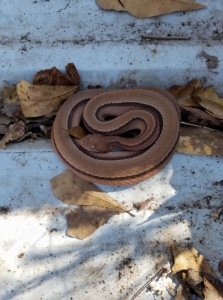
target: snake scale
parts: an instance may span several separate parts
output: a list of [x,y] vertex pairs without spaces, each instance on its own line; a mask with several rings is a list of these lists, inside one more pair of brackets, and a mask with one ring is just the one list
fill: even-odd
[[[149,88],[118,90],[92,89],[79,92],[71,96],[66,100],[57,113],[52,130],[52,145],[54,150],[67,167],[77,175],[88,181],[106,185],[117,186],[136,184],[152,176],[160,170],[168,163],[175,151],[175,147],[178,141],[180,125],[180,114],[178,106],[175,99],[167,92],[159,88],[147,87]],[[77,126],[85,126],[89,134],[80,140],[69,135],[67,130]]]

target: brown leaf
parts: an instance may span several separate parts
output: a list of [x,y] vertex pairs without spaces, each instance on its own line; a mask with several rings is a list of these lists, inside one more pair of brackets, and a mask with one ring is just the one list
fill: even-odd
[[178,288],[177,287],[177,292],[175,298],[174,296],[174,300],[189,300],[190,298],[190,294],[188,290],[185,286],[180,284]]
[[106,223],[109,219],[111,217],[116,214],[120,213],[120,210],[115,208],[110,208],[110,209],[99,207],[92,206],[89,206],[85,207],[79,207],[78,209],[71,211],[66,215],[68,228],[67,231],[68,236],[73,237],[80,239],[83,239],[91,235],[100,227]]
[[9,117],[5,115],[0,115],[0,124],[3,125],[9,125],[11,123],[12,119]]
[[212,278],[214,278],[218,280],[218,278],[214,271],[205,258],[205,257],[198,253],[198,252],[195,248],[191,247],[191,248],[187,247],[183,247],[175,245],[173,246],[172,247],[172,251],[174,258],[174,264],[172,267],[172,271],[173,273],[177,273],[181,271],[185,271],[192,270],[198,272],[202,274],[206,274]]
[[66,70],[67,74],[64,74],[57,69],[56,67],[52,67],[51,69],[42,70],[35,74],[33,81],[33,84],[37,85],[41,85],[62,86],[80,86],[80,77],[76,68],[73,63],[69,63],[66,67]]
[[138,1],[132,0],[120,0],[121,3],[128,12],[135,16],[139,18],[143,18],[152,17],[156,16],[170,13],[178,11],[188,11],[200,9],[205,7],[205,5],[201,4],[198,3],[192,0],[180,0],[182,1],[176,0],[136,0]]
[[1,89],[0,97],[2,101],[2,105],[1,112],[7,116],[9,117],[13,117],[15,112],[20,106],[19,99],[17,93],[16,87],[12,85],[9,85],[5,83],[3,86],[2,91]]
[[221,260],[220,262],[219,260],[218,269],[218,270],[221,274],[222,276],[223,274],[223,260]]
[[194,95],[198,89],[200,89],[202,86],[200,80],[195,79],[195,80],[190,81],[187,85],[181,86],[173,86],[168,90],[178,101],[179,106],[181,107],[185,107],[190,106],[199,107],[199,104],[195,98]]
[[5,148],[7,143],[17,140],[23,136],[24,136],[25,132],[25,123],[23,121],[19,121],[12,124],[10,125],[8,131],[4,136],[2,140],[0,142],[0,149],[1,149]]
[[223,130],[223,98],[219,97],[212,87],[205,89],[202,86],[200,80],[195,79],[190,82],[184,86],[173,86],[168,90],[178,101],[178,103],[181,108],[181,122],[188,123],[219,130]]
[[84,180],[75,175],[71,171],[67,170],[58,175],[51,180],[51,186],[55,196],[66,204],[80,205],[91,206],[98,206],[106,208],[114,208],[120,210],[118,211],[126,212],[126,209],[105,193],[99,190],[95,185]]
[[201,106],[209,113],[217,118],[222,119],[223,119],[223,98],[220,98],[217,94],[213,89],[214,88],[210,87],[206,89],[201,89],[196,93],[196,97],[200,105]]
[[223,120],[217,119],[216,117],[212,116],[201,109],[200,108],[190,107],[185,107],[181,109],[181,112],[182,122],[184,121],[188,122],[188,123],[210,128],[222,130],[223,128]]
[[36,117],[48,114],[53,111],[59,108],[63,101],[65,100],[77,90],[78,86],[59,86],[37,85],[33,85],[23,80],[21,80],[17,87],[17,91],[20,101],[21,106],[23,113],[26,117]]
[[175,245],[171,247],[174,258],[174,264],[172,267],[172,273],[177,275],[181,283],[185,284],[194,290],[198,295],[203,296],[203,288],[204,278],[208,278],[213,283],[219,285],[220,281],[212,268],[209,264],[207,260],[200,254],[198,252],[195,248],[189,247],[184,247]]
[[121,5],[121,1],[117,0],[96,0],[97,4],[100,6],[104,9],[111,10],[122,11],[126,11],[122,4]]
[[205,278],[204,279],[204,286],[205,284],[204,295],[205,296],[204,300],[223,300],[223,285],[215,285],[210,282]]
[[70,135],[78,139],[81,139],[87,135],[87,133],[84,127],[76,126],[72,128],[71,128],[67,130],[68,129],[65,129],[69,134]]
[[176,151],[180,153],[188,154],[193,155],[204,155],[223,156],[223,132],[219,132],[206,129],[197,127],[187,126],[189,127],[181,127],[181,131],[179,140],[178,142]]
[[141,202],[135,202],[133,205],[133,207],[137,209],[138,210],[143,210],[151,201],[156,200],[152,197],[146,200]]
[[8,127],[5,125],[0,124],[0,135],[5,135],[8,131]]

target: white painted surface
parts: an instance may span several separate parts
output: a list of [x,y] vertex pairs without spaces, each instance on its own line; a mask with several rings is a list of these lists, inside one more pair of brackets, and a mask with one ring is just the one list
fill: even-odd
[[[68,207],[54,198],[48,181],[65,168],[52,151],[49,142],[40,141],[33,144],[23,143],[9,147],[0,153],[1,168],[0,185],[0,206],[10,209],[8,213],[0,215],[0,267],[0,298],[4,300],[13,299],[19,300],[34,299],[54,300],[79,299],[129,299],[156,271],[170,261],[170,245],[174,242],[190,242],[209,259],[216,271],[218,262],[223,259],[222,253],[223,243],[222,218],[215,220],[214,216],[222,205],[223,193],[221,184],[215,185],[222,180],[222,158],[189,156],[176,154],[164,170],[146,182],[130,188],[102,188],[128,208],[132,207],[133,202],[144,200],[150,197],[155,198],[148,210],[135,213],[135,218],[125,214],[114,217],[91,237],[83,241],[69,238],[65,233],[66,228],[65,215]],[[69,62],[74,62],[81,74],[84,88],[90,84],[126,86],[152,84],[164,87],[177,83],[183,83],[193,78],[199,77],[207,84],[213,84],[217,90],[223,92],[222,87],[223,54],[222,49],[222,1],[201,1],[208,4],[208,9],[184,14],[180,13],[147,20],[138,20],[125,13],[105,12],[98,8],[94,1],[70,1],[66,0],[54,1],[9,1],[1,0],[0,15],[1,46],[0,83],[4,80],[15,84],[21,78],[30,81],[35,72],[54,65],[61,69]],[[171,34],[191,37],[191,41],[142,41],[141,36],[146,34],[163,35]],[[163,291],[163,296],[143,292],[138,299],[172,299],[166,290],[170,279],[161,279],[158,284]],[[123,264],[128,258],[132,259],[129,264]],[[19,259],[21,253],[25,254]]]
[[[1,257],[0,294],[2,299],[128,299],[158,269],[171,262],[170,247],[173,242],[184,243],[190,242],[209,259],[215,269],[222,256],[223,237],[222,232],[222,220],[216,221],[213,216],[222,205],[222,187],[214,184],[222,180],[222,158],[196,157],[177,154],[163,171],[145,182],[130,188],[109,188],[103,187],[103,189],[125,206],[131,208],[134,202],[144,200],[153,196],[155,200],[150,205],[148,210],[137,212],[133,210],[134,218],[126,214],[113,217],[107,224],[90,237],[83,241],[70,238],[65,235],[66,228],[65,213],[69,207],[54,198],[50,187],[49,180],[65,168],[48,146],[42,151],[33,149],[24,152],[23,149],[11,149],[1,152],[1,206],[9,207],[10,212],[0,216]],[[171,299],[166,290],[170,278],[159,282],[163,291],[164,299]],[[162,299],[155,294],[143,292],[139,299]],[[122,268],[122,264],[128,257],[132,263]],[[18,257],[21,253],[25,253],[22,259]]]
[[[62,71],[68,62],[74,62],[81,74],[83,86],[99,84],[103,86],[117,85],[122,86],[153,84],[166,87],[176,83],[184,83],[193,78],[200,78],[207,84],[213,84],[217,90],[222,92],[222,72],[223,68],[222,51],[222,18],[223,4],[221,0],[214,1],[206,0],[201,1],[209,8],[193,12],[180,13],[143,20],[137,19],[127,13],[106,12],[102,10],[95,4],[95,0],[78,1],[62,0],[46,1],[42,0],[30,1],[2,0],[0,10],[1,15],[0,22],[1,43],[0,54],[1,59],[0,70],[0,83],[4,80],[15,83],[21,79],[31,80],[36,71],[56,65]],[[190,37],[191,41],[148,41],[142,39],[141,35],[176,36],[185,36]],[[213,56],[217,60],[215,68],[208,68],[208,57],[204,58],[204,53]]]

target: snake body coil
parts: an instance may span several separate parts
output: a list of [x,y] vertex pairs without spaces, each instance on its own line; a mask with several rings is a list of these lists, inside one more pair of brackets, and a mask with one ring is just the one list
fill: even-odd
[[[143,89],[113,90],[94,89],[80,92],[71,96],[62,106],[57,114],[52,131],[52,143],[54,150],[71,171],[88,181],[94,182],[107,185],[131,185],[147,179],[163,168],[171,158],[174,152],[179,135],[180,121],[180,115],[178,106],[174,98],[167,92],[157,88],[147,88]],[[85,125],[90,134],[85,137],[82,141],[70,136],[66,130],[76,126],[82,126]],[[125,132],[137,132],[135,136],[129,137]],[[95,137],[96,141],[91,142]]]

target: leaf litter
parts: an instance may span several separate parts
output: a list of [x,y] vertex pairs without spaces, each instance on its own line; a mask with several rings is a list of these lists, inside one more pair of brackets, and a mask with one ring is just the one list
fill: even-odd
[[223,122],[222,118],[223,114],[223,98],[219,97],[212,87],[204,88],[199,80],[196,79],[183,86],[173,86],[168,90],[177,100],[181,110],[181,133],[177,148],[178,152],[186,154],[201,155],[210,155],[223,156]]
[[223,284],[220,280],[211,266],[205,257],[198,252],[195,248],[190,245],[181,245],[173,244],[171,247],[173,258],[172,268],[166,268],[162,267],[136,292],[130,300],[136,299],[144,290],[149,289],[159,294],[161,291],[157,290],[160,275],[172,278],[172,285],[166,287],[170,294],[173,296],[174,300],[189,300],[193,299],[214,300],[223,300]]
[[179,288],[175,297],[175,300],[190,299],[189,295],[193,293],[205,300],[223,300],[223,284],[220,280],[211,266],[205,257],[199,253],[196,249],[192,247],[188,247],[177,245],[172,245],[172,251],[174,259],[174,263],[172,267],[172,274],[177,276],[179,280],[180,284]]
[[9,142],[19,142],[28,138],[31,142],[41,137],[45,137],[49,138],[51,134],[51,128],[58,109],[65,100],[79,88],[80,84],[80,77],[74,63],[69,63],[66,67],[67,74],[62,73],[55,67],[37,72],[33,79],[33,84],[22,80],[16,86],[12,85],[9,85],[5,82],[0,93],[0,135],[2,139],[0,142],[0,148],[5,148]]

